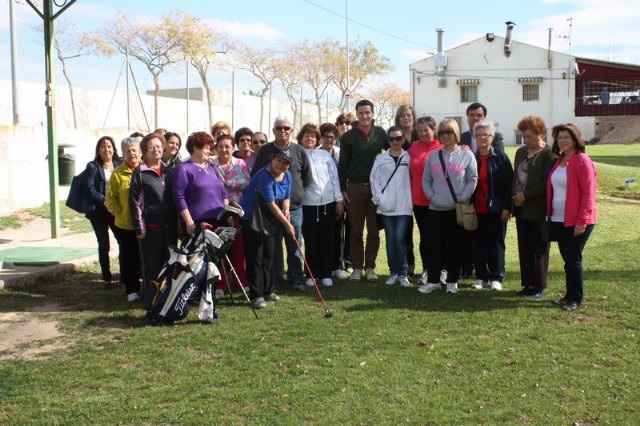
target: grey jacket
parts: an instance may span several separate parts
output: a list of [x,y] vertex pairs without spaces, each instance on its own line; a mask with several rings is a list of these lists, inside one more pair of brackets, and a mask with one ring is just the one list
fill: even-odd
[[429,200],[429,208],[432,210],[442,211],[453,210],[455,207],[455,202],[449,189],[445,175],[439,157],[439,153],[442,152],[445,165],[447,171],[454,191],[457,197],[461,197],[468,203],[475,190],[478,179],[477,168],[477,163],[473,154],[470,150],[462,150],[458,145],[452,152],[448,153],[444,148],[431,154],[425,166],[422,182],[422,186],[425,193]]

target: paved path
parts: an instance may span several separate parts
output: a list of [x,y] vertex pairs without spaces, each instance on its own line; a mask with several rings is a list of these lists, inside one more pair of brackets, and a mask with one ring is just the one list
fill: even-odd
[[[71,269],[78,264],[91,263],[97,261],[97,242],[93,232],[80,234],[65,234],[63,229],[62,236],[56,239],[51,239],[50,222],[46,219],[35,219],[22,228],[18,229],[12,229],[0,231],[0,250],[16,247],[59,247],[66,248],[79,247],[96,249],[96,254],[67,261],[51,266],[16,266],[10,263],[4,262],[3,267],[0,271],[0,288],[7,287],[22,287],[34,282],[40,276]],[[117,244],[112,235],[111,241],[112,255],[117,253]]]

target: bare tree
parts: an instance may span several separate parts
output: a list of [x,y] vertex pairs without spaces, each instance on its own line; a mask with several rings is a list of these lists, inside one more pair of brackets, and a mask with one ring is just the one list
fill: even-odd
[[[56,54],[62,66],[62,72],[69,88],[70,99],[74,128],[78,128],[78,121],[75,101],[74,90],[67,64],[67,60],[74,59],[83,56],[91,54],[93,49],[90,46],[83,44],[81,40],[77,35],[79,32],[76,24],[70,21],[61,18],[55,27],[53,41]],[[37,25],[33,27],[39,34],[44,32],[42,25]]]
[[384,82],[369,90],[366,95],[368,99],[372,101],[376,107],[376,115],[379,117],[380,121],[385,121],[390,125],[394,124],[396,109],[403,104],[411,104],[411,96],[409,92],[404,90],[397,84],[393,82]]
[[346,102],[344,94],[348,92],[354,93],[358,89],[365,79],[377,76],[383,76],[394,69],[390,62],[389,58],[380,55],[376,47],[369,41],[363,43],[358,40],[356,40],[349,45],[349,77],[347,80],[347,70],[345,48],[341,47],[338,41],[334,40],[332,44],[331,56],[327,60],[327,64],[332,65],[333,82],[343,96],[341,98],[340,110],[344,110]]
[[215,61],[217,54],[227,53],[229,44],[228,40],[223,34],[218,32],[209,24],[201,19],[186,13],[182,15],[183,20],[180,24],[184,30],[183,45],[183,49],[185,56],[189,58],[190,63],[196,70],[201,78],[207,99],[209,127],[213,126],[213,113],[212,108],[213,94],[208,81],[207,76],[210,65]]
[[334,68],[330,63],[337,45],[337,40],[326,38],[318,42],[311,44],[307,41],[300,44],[298,50],[300,78],[311,88],[318,113],[318,123],[322,123],[322,111],[321,102],[324,95],[335,77],[332,73]]
[[244,43],[238,42],[235,47],[231,55],[232,59],[232,64],[239,69],[244,70],[248,72],[260,80],[262,87],[257,93],[260,98],[260,128],[263,132],[264,110],[264,98],[267,92],[271,89],[277,73],[278,60],[276,51],[272,49],[259,49],[251,47]]
[[184,30],[181,25],[185,13],[177,11],[172,11],[151,22],[140,23],[132,21],[128,16],[120,12],[110,22],[105,28],[85,38],[87,42],[98,48],[100,53],[106,56],[110,56],[117,52],[130,55],[145,65],[147,69],[152,76],[154,84],[154,126],[159,127],[158,119],[159,115],[158,100],[160,89],[160,75],[172,64],[184,59],[183,50]]
[[292,126],[296,128],[296,121],[299,108],[299,101],[303,82],[301,78],[299,69],[301,65],[299,55],[299,45],[291,45],[284,48],[281,59],[276,67],[277,77],[280,81],[290,103],[293,116]]

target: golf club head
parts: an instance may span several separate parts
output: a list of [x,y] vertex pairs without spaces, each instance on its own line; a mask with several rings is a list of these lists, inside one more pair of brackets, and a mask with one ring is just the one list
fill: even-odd
[[327,312],[325,313],[324,318],[331,318],[333,317],[333,313],[329,311],[325,311]]

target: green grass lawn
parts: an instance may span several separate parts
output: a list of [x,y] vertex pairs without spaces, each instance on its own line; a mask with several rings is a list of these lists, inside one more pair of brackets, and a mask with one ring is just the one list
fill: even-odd
[[[0,230],[7,229],[15,229],[19,228],[25,224],[25,218],[34,216],[46,219],[50,219],[50,204],[45,202],[42,206],[34,208],[24,209],[12,215],[0,217]],[[66,206],[64,201],[60,201],[60,227],[69,229],[69,233],[81,233],[92,232],[92,228],[90,222],[86,219],[84,215],[73,210]]]
[[[469,289],[470,281],[463,282],[458,295],[435,294],[423,295],[412,289],[383,285],[387,272],[383,241],[379,258],[379,283],[341,282],[322,291],[335,317],[326,319],[313,291],[295,293],[282,289],[282,300],[259,312],[260,320],[256,320],[245,302],[222,299],[217,324],[199,325],[192,314],[187,322],[164,328],[147,327],[140,304],[132,307],[125,302],[124,290],[103,291],[97,264],[45,279],[24,290],[0,290],[0,313],[33,311],[36,307],[48,305],[47,311],[34,315],[43,320],[55,320],[66,335],[56,340],[67,348],[31,359],[0,360],[0,424],[397,424],[431,424],[636,425],[640,419],[640,367],[638,329],[639,322],[640,242],[637,190],[622,191],[612,166],[637,175],[640,163],[609,164],[608,156],[623,158],[640,155],[640,145],[610,146],[588,148],[588,153],[599,159],[598,223],[583,254],[586,273],[585,305],[576,313],[564,312],[550,303],[564,291],[564,272],[556,246],[551,253],[548,296],[540,303],[514,295],[519,288],[514,222],[509,223],[507,276],[502,293]],[[47,343],[35,342],[21,345],[23,351]],[[0,319],[0,328],[11,323]]]

